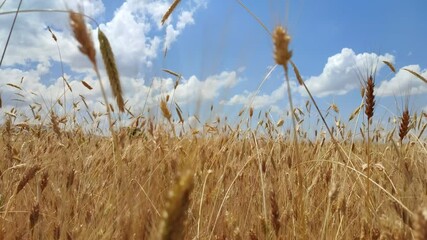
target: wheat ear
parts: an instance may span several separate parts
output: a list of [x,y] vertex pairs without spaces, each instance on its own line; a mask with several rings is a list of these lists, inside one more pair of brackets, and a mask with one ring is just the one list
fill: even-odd
[[399,129],[399,135],[401,144],[403,140],[409,131],[410,117],[409,111],[407,106],[406,106],[402,114],[401,121]]
[[193,188],[194,183],[192,171],[188,170],[181,175],[178,181],[168,193],[168,197],[162,216],[158,231],[158,239],[166,240],[167,239],[183,239],[184,233],[184,222],[187,209],[189,205],[189,200],[190,194]]
[[416,219],[414,226],[415,233],[414,236],[416,240],[423,240],[427,239],[427,207],[418,211]]
[[174,0],[174,1],[167,11],[162,18],[161,22],[162,24],[162,26],[165,22],[176,8],[177,6],[180,2],[180,0]]
[[94,66],[97,66],[96,59],[96,53],[92,39],[86,27],[86,25],[82,15],[78,13],[71,11],[70,11],[69,15],[71,28],[72,28],[74,35],[76,39],[79,43],[80,44],[78,47],[81,52],[88,57],[91,62]]
[[103,60],[109,79],[110,85],[120,111],[124,113],[124,103],[122,89],[118,71],[117,68],[115,58],[108,39],[104,33],[98,28],[98,38],[100,45],[100,49]]
[[374,112],[375,102],[375,98],[374,91],[375,83],[372,76],[373,75],[369,76],[367,82],[366,81],[365,106],[365,113],[368,119],[369,122],[372,117]]
[[15,194],[17,194],[26,186],[29,181],[33,179],[36,174],[41,168],[39,165],[35,165],[26,171],[26,172],[23,177],[18,184],[16,189]]
[[281,226],[280,217],[280,213],[279,206],[277,200],[276,194],[274,190],[273,189],[270,193],[270,197],[271,215],[271,223],[275,232],[276,237],[280,236],[279,235],[279,231]]

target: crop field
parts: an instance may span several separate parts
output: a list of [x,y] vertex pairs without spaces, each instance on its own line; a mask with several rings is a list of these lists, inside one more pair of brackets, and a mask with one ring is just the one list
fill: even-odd
[[[88,30],[84,13],[66,12],[79,52],[89,60],[101,86],[82,81],[80,85],[87,89],[102,88],[102,111],[97,113],[82,94],[71,103],[65,103],[65,99],[74,89],[63,77],[63,94],[50,105],[29,103],[28,112],[21,112],[20,108],[8,109],[2,117],[0,144],[0,239],[290,239],[427,239],[427,143],[426,139],[427,113],[413,110],[405,103],[390,121],[389,128],[382,128],[376,113],[378,97],[375,90],[375,71],[374,67],[361,71],[360,106],[339,121],[331,116],[341,113],[339,104],[332,104],[326,111],[324,106],[318,106],[299,70],[300,65],[293,62],[292,39],[285,27],[277,26],[271,32],[272,59],[287,85],[286,100],[290,106],[285,117],[274,120],[268,110],[243,107],[238,114],[205,120],[196,118],[198,127],[188,125],[188,117],[174,100],[174,95],[166,95],[159,100],[156,111],[135,113],[126,101],[125,82],[121,81],[115,58],[115,50],[110,45],[108,36],[99,27],[96,40]],[[294,106],[290,82],[292,76],[308,95],[305,106]],[[18,98],[32,94],[24,85],[4,79],[0,76],[2,87],[12,89]],[[174,0],[163,16],[163,24],[179,7],[179,0]],[[181,75],[173,70],[164,69],[175,81],[174,89],[179,88]],[[427,80],[418,72],[406,69],[414,78],[427,85]],[[382,61],[391,75],[397,74],[393,62]],[[100,70],[104,66],[109,80],[101,78]],[[106,92],[107,84],[115,98],[108,98]],[[213,112],[217,106],[199,110],[206,113]],[[102,55],[103,66],[97,61],[96,54]],[[56,41],[55,32],[49,29],[52,38]],[[75,106],[65,111],[66,104]],[[82,118],[79,112],[87,113],[86,118]],[[317,123],[307,127],[306,122]]]

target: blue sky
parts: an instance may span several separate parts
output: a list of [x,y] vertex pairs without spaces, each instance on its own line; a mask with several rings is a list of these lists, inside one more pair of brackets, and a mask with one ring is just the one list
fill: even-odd
[[[76,9],[79,5],[84,7],[85,13],[94,17],[109,38],[116,56],[128,104],[135,112],[142,111],[144,105],[157,111],[159,99],[171,94],[188,116],[209,112],[208,107],[213,104],[217,115],[235,115],[241,108],[250,104],[257,110],[271,110],[275,119],[284,118],[288,105],[282,69],[277,68],[265,82],[257,94],[256,90],[274,63],[271,37],[237,1],[183,0],[163,27],[159,20],[172,2],[164,0],[124,1],[62,1],[28,0],[23,3],[22,9]],[[409,1],[405,4],[400,1],[338,1],[257,1],[242,1],[271,31],[278,25],[283,25],[288,29],[292,39],[293,58],[306,82],[324,111],[334,102],[342,110],[337,117],[346,121],[351,112],[361,104],[359,71],[365,73],[372,64],[377,63],[378,70],[376,80],[380,118],[399,113],[398,109],[409,95],[409,107],[414,111],[427,110],[427,85],[401,69],[406,68],[419,72],[427,78],[427,31],[425,26],[427,2],[422,0]],[[65,95],[70,102],[79,100],[79,94],[84,95],[94,110],[103,111],[99,86],[88,61],[78,52],[76,44],[70,33],[66,14],[33,13],[19,15],[4,62],[0,69],[0,90],[3,102],[3,111],[26,106],[20,101],[13,101],[16,90],[5,84],[10,83],[18,84],[24,76],[23,88],[38,94],[24,101],[53,102],[62,94],[63,86],[57,49],[45,27],[50,26],[58,37],[66,75],[74,91]],[[0,15],[0,49],[4,46],[13,15]],[[296,84],[293,72],[291,75],[293,95],[297,106],[303,107],[307,99],[303,89]],[[177,89],[173,92],[174,78],[161,70],[166,68],[182,74],[183,79]],[[16,9],[17,1],[7,0],[0,12]],[[391,61],[396,68],[397,74],[392,73],[382,60]],[[82,86],[81,79],[93,85],[94,90],[90,91]],[[96,26],[91,24],[93,32],[96,37]],[[165,47],[168,53],[164,58]],[[107,76],[102,72],[104,81]]]

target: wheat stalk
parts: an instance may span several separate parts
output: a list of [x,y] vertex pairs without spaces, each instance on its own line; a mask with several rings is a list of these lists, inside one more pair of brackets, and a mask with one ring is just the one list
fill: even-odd
[[29,218],[30,226],[30,228],[32,231],[35,225],[38,221],[39,220],[40,212],[39,204],[38,203],[34,205],[31,211]]
[[293,103],[290,86],[290,82],[288,74],[288,64],[290,61],[292,56],[292,52],[289,48],[291,38],[284,28],[280,26],[275,28],[273,35],[274,51],[274,58],[277,64],[283,66],[287,85],[287,90],[293,128],[294,142],[294,146],[295,150],[293,155],[293,159],[295,159],[299,162],[295,165],[297,166],[298,190],[298,195],[297,195],[299,207],[299,224],[301,228],[301,232],[303,235],[306,234],[305,229],[305,220],[303,196],[304,189],[303,188],[303,179],[300,164],[300,154],[298,140],[296,119],[295,110]]
[[396,73],[396,69],[395,68],[391,62],[387,61],[384,60],[383,63],[385,63],[390,69],[393,73]]
[[100,49],[103,60],[109,79],[110,85],[120,111],[124,113],[124,103],[122,89],[114,55],[107,37],[105,35],[99,28],[98,31],[98,37],[100,45]]
[[409,131],[410,117],[409,111],[407,105],[402,113],[401,121],[399,129],[399,134],[401,145],[403,141],[403,140]]
[[412,70],[405,68],[403,70],[407,71],[415,76],[426,83],[427,83],[427,78],[424,77],[420,74]]
[[184,222],[187,209],[189,205],[189,198],[193,188],[194,183],[192,171],[188,170],[181,175],[178,181],[168,193],[168,197],[162,216],[158,231],[158,239],[166,240],[167,239],[183,239],[184,233]]
[[6,52],[7,48],[9,44],[9,42],[11,38],[12,33],[15,25],[18,14],[20,11],[21,6],[23,1],[21,0],[20,0],[16,11],[14,11],[15,15],[10,29],[8,35],[5,46],[3,50],[2,55],[0,59],[0,66],[1,68]]
[[369,203],[370,201],[370,187],[371,181],[370,183],[371,175],[371,159],[370,142],[371,144],[370,135],[370,125],[372,117],[373,117],[375,104],[375,98],[374,91],[375,83],[374,79],[372,75],[370,75],[365,83],[365,114],[367,117],[367,140],[366,144],[367,164],[367,170],[366,187],[365,208],[369,223],[370,221]]
[[273,34],[273,40],[275,49],[274,54],[274,58],[276,62],[278,65],[282,65],[285,69],[286,72],[287,70],[287,65],[290,60],[292,56],[292,51],[289,50],[289,44],[291,39],[290,37],[283,27],[279,26],[275,28],[275,30]]
[[47,185],[49,176],[48,173],[49,172],[44,172],[42,176],[42,178],[39,184],[40,190],[42,192],[43,192]]
[[15,195],[19,193],[26,185],[30,180],[34,178],[35,174],[42,168],[38,165],[35,165],[28,169],[24,175],[21,179],[17,186],[15,193]]
[[[113,127],[113,123],[106,93],[104,89],[103,85],[97,64],[96,59],[96,53],[93,42],[91,36],[87,30],[85,22],[83,16],[85,15],[71,11],[69,12],[70,24],[72,29],[75,37],[77,41],[81,44],[78,47],[81,52],[88,57],[93,66],[95,72],[98,78],[100,85],[102,94],[105,104],[108,118],[109,128],[113,139],[114,149],[118,149],[118,141]],[[119,152],[115,152],[116,154]],[[82,83],[86,86],[83,82]]]
[[165,22],[176,8],[177,6],[180,2],[180,0],[174,0],[174,1],[167,11],[162,18],[161,22],[162,24],[162,26]]
[[375,83],[371,74],[368,78],[367,82],[366,80],[365,93],[365,113],[367,117],[368,121],[368,124],[374,113],[375,102],[375,98],[374,91]]
[[52,110],[50,115],[50,117],[52,125],[52,128],[54,132],[59,138],[61,137],[61,133],[59,125],[58,117],[56,115]]
[[275,232],[276,237],[280,236],[279,235],[279,231],[281,227],[280,218],[280,212],[277,200],[276,194],[274,190],[273,190],[271,191],[270,192],[270,197],[271,215],[271,221],[273,228]]
[[167,106],[167,103],[165,99],[162,99],[160,102],[160,108],[163,116],[169,121],[171,121],[171,119],[172,115]]
[[417,212],[416,220],[414,224],[415,236],[414,236],[416,240],[426,240],[427,238],[427,208],[426,208],[419,210],[418,214]]
[[73,32],[76,39],[79,43],[80,44],[78,47],[81,52],[88,57],[91,62],[95,67],[97,66],[96,57],[96,53],[93,42],[82,15],[78,13],[71,11],[69,12],[70,24]]

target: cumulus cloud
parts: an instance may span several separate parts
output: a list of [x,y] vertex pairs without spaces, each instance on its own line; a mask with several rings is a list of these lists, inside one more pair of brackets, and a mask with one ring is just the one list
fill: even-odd
[[[331,95],[343,95],[354,89],[359,88],[361,80],[359,74],[365,75],[372,67],[376,67],[379,72],[385,65],[381,62],[385,60],[394,63],[394,56],[390,55],[391,54],[380,55],[373,53],[364,53],[356,54],[352,49],[344,48],[341,52],[330,57],[325,65],[321,74],[317,76],[312,76],[307,79],[305,83],[312,93],[314,95],[320,97]],[[300,91],[302,95],[306,94],[304,89],[301,86]]]
[[[282,84],[278,88],[274,90],[270,93],[265,93],[260,95],[255,92],[246,91],[242,94],[237,94],[232,97],[228,101],[223,101],[220,103],[227,105],[239,105],[250,106],[256,109],[264,108],[269,107],[274,107],[278,102],[286,97],[287,91],[286,82],[282,81]],[[296,89],[296,84],[294,81],[290,81],[291,89]]]
[[170,5],[170,1],[158,1],[150,0],[144,1],[128,0],[121,5],[115,12],[114,17],[108,22],[99,26],[106,34],[109,38],[118,60],[117,62],[122,74],[128,76],[135,75],[134,69],[139,69],[144,72],[144,68],[150,68],[154,59],[156,59],[160,51],[171,48],[172,43],[176,41],[178,37],[188,25],[194,24],[193,14],[204,5],[204,1],[195,0],[189,1],[189,5],[182,4],[167,21],[163,27],[161,24],[162,15],[166,12]]
[[402,68],[389,80],[383,80],[377,89],[377,94],[380,96],[396,96],[409,95],[422,94],[427,93],[427,85],[415,76],[409,72],[403,69],[408,69],[418,73],[425,78],[427,78],[427,69],[420,70],[422,68],[418,65],[409,65]]
[[[308,77],[305,82],[312,94],[318,97],[322,97],[330,95],[343,95],[354,89],[359,88],[364,76],[375,68],[379,72],[385,65],[384,60],[394,63],[394,56],[389,54],[380,55],[366,52],[357,54],[351,49],[347,48],[343,48],[341,52],[329,57],[320,75]],[[250,106],[257,108],[273,107],[279,101],[286,97],[286,83],[281,83],[283,84],[270,93],[266,93],[260,95],[254,92],[245,91],[244,93],[235,95],[226,101],[222,101],[223,104],[230,105],[241,105]],[[295,81],[291,81],[291,90],[299,93],[303,96],[308,95],[303,87],[298,87]]]
[[175,41],[185,27],[188,25],[194,24],[193,13],[195,11],[184,11],[179,15],[179,19],[175,27],[172,25],[168,25],[166,29],[166,34],[165,41],[163,46],[163,50],[170,48],[171,44]]
[[[85,96],[86,102],[96,111],[104,111],[103,101],[98,81],[93,72],[90,62],[78,51],[77,44],[72,35],[69,25],[68,14],[64,13],[21,13],[18,17],[6,54],[5,59],[0,68],[0,74],[1,80],[0,91],[3,102],[3,110],[7,111],[14,107],[27,107],[31,103],[39,103],[48,106],[59,99],[63,99],[64,83],[62,78],[58,72],[58,65],[61,60],[65,67],[65,77],[73,89],[73,93],[67,92],[64,99],[69,103],[73,102],[83,104],[79,95]],[[154,77],[154,80],[144,78],[139,72],[152,67],[152,63],[164,48],[171,48],[173,43],[188,25],[194,24],[193,14],[199,9],[206,6],[206,0],[191,0],[180,5],[163,27],[160,22],[163,15],[171,4],[171,0],[126,0],[120,7],[116,9],[112,18],[100,23],[99,27],[107,35],[114,51],[122,80],[125,94],[129,106],[136,108],[144,102],[150,107],[158,103],[160,97],[173,92],[174,79]],[[199,79],[195,76],[184,79],[175,92],[175,99],[184,104],[197,98],[195,92],[201,91],[200,100],[215,99],[221,90],[231,87],[238,81],[237,72],[224,72],[204,79]],[[60,1],[51,1],[29,0],[23,3],[21,10],[30,9],[72,9],[76,11],[83,10],[85,14],[94,18],[99,22],[106,9],[102,0]],[[92,33],[96,48],[98,48],[97,29],[93,22],[87,20],[88,28]],[[13,14],[0,17],[0,26],[10,26],[13,19]],[[13,1],[6,1],[1,11],[12,11],[16,9],[17,3]],[[9,27],[2,27],[0,31],[0,43],[5,43],[9,31]],[[58,39],[58,43],[62,58],[60,59],[56,44],[47,29],[48,25],[52,29]],[[82,85],[82,80],[91,85],[94,90],[89,90]],[[106,73],[101,70],[102,79],[107,80]],[[19,86],[23,90],[18,90],[7,83]],[[97,54],[99,63],[102,64],[101,55]],[[114,101],[110,95],[110,103]]]
[[161,98],[163,98],[168,95],[181,106],[188,105],[201,101],[217,100],[222,92],[235,86],[240,81],[239,72],[237,71],[229,71],[209,76],[205,79],[199,79],[195,75],[181,79],[176,89],[174,89],[176,79],[155,77],[155,78],[147,80],[138,78],[127,78],[121,79],[127,83],[123,87],[125,94],[125,99],[128,101],[127,106],[131,106],[136,111],[142,111],[144,107],[147,108],[157,107]]
[[[161,41],[161,36],[154,35],[150,37],[149,34],[152,30],[153,27],[150,21],[157,17],[157,11],[152,12],[154,15],[148,12],[152,8],[156,8],[151,5],[147,6],[143,6],[143,2],[139,3],[132,1],[126,1],[121,7],[117,9],[112,20],[104,24],[100,24],[100,28],[108,36],[117,59],[118,66],[122,74],[127,76],[136,74],[131,70],[137,68],[151,67],[152,63],[152,60],[156,58]],[[157,7],[161,8],[165,8],[166,4],[159,2]]]
[[187,80],[186,80],[176,89],[175,96],[178,101],[183,102],[193,102],[199,100],[212,100],[219,96],[220,92],[225,89],[229,89],[233,87],[239,81],[236,70],[231,72],[223,72],[219,74],[211,76],[207,78],[203,81],[199,80],[196,76],[192,76]]
[[[64,63],[73,63],[72,61],[78,59],[77,55],[80,53],[76,50],[76,44],[70,34],[69,29],[68,15],[65,13],[21,13],[18,16],[7,50],[5,58],[1,67],[7,66],[37,64],[41,62],[45,63],[52,60],[59,61],[59,58],[55,43],[47,30],[48,25],[54,29],[60,42],[60,46],[63,53],[63,59]],[[71,9],[77,11],[81,5],[86,14],[95,17],[103,13],[105,8],[101,0],[89,1],[83,1],[67,2],[66,6],[63,1],[45,1],[29,0],[22,3],[21,10],[32,9]],[[6,41],[14,15],[10,14],[0,18],[0,25],[3,26],[0,30],[0,43],[2,43],[2,48]],[[11,11],[16,10],[17,2],[7,0],[1,11]]]
[[[116,10],[112,19],[106,22],[100,23],[100,27],[106,34],[109,39],[117,58],[117,62],[122,74],[128,76],[135,75],[135,69],[140,69],[141,71],[152,66],[152,62],[163,49],[170,48],[172,44],[188,25],[194,24],[193,14],[199,9],[205,5],[206,0],[192,0],[185,4],[183,3],[162,27],[160,20],[170,5],[170,1],[144,0],[146,1],[127,0]],[[47,30],[48,25],[53,29],[58,38],[63,57],[62,61],[70,66],[73,71],[80,72],[90,71],[90,65],[88,61],[82,58],[76,47],[76,43],[70,32],[67,13],[21,13],[18,17],[7,52],[6,57],[2,65],[7,66],[35,64],[50,61],[59,61],[56,45]],[[105,6],[101,0],[89,1],[85,0],[65,2],[61,1],[49,1],[27,0],[20,9],[72,9],[76,11],[83,10],[85,14],[96,19],[105,12]],[[0,17],[0,26],[11,26],[13,14]],[[16,9],[17,5],[14,1],[6,1],[1,11],[11,11]],[[0,42],[5,43],[10,28],[3,27],[0,31]],[[96,30],[93,22],[88,21],[90,30],[92,30],[94,39],[97,39]],[[98,46],[97,41],[94,42]]]
[[[51,66],[47,66],[40,64],[34,68],[27,70],[23,70],[8,68],[0,70],[0,76],[4,77],[9,80],[0,85],[0,91],[3,102],[2,112],[8,112],[13,108],[17,109],[22,114],[21,121],[32,117],[29,106],[35,104],[41,107],[40,115],[47,116],[50,110],[54,109],[59,113],[65,113],[63,108],[58,105],[60,103],[68,102],[68,113],[71,109],[77,112],[80,117],[89,115],[93,113],[100,113],[105,112],[104,102],[98,81],[95,77],[87,75],[79,79],[74,76],[65,76],[71,86],[73,91],[70,93],[64,84],[62,77],[56,79],[52,82],[47,84],[42,81],[44,75],[49,71]],[[174,89],[176,79],[155,77],[153,79],[149,79],[130,77],[125,77],[121,80],[126,83],[123,87],[127,109],[129,107],[134,114],[140,114],[144,110],[152,108],[157,109],[161,99],[168,95],[181,106],[189,105],[198,101],[216,100],[222,92],[235,86],[240,80],[238,75],[240,71],[229,71],[209,76],[205,79],[199,79],[194,75],[187,78],[183,78],[176,89]],[[111,104],[117,109],[113,99],[109,85],[104,82],[104,86]],[[82,79],[94,89],[89,90],[82,84]],[[81,96],[84,96],[85,104],[83,101]],[[89,108],[84,107],[86,102]]]

